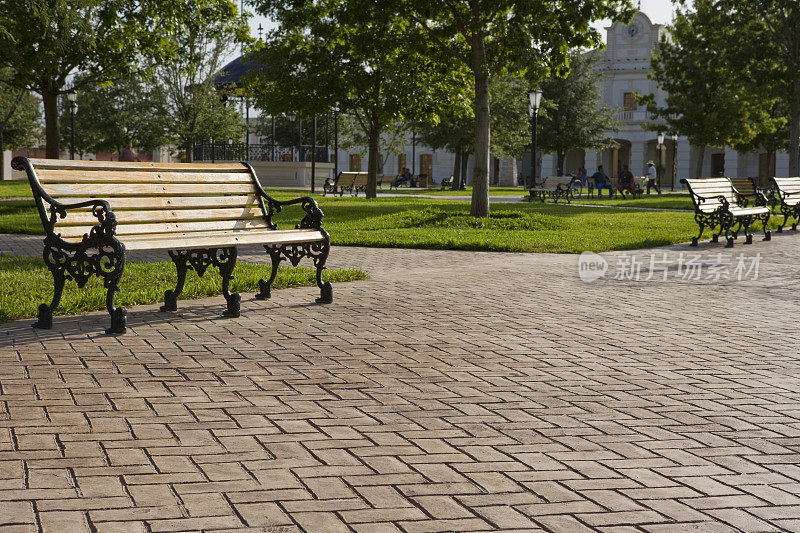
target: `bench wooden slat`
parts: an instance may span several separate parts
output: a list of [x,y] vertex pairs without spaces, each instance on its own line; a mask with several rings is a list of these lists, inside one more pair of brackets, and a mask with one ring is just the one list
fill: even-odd
[[[116,214],[126,210],[169,209],[216,208],[228,208],[254,206],[259,204],[257,198],[253,196],[200,196],[196,197],[156,197],[152,198],[142,197],[113,197],[113,209]],[[77,203],[90,200],[90,197],[69,198],[69,203]]]
[[[134,223],[161,222],[209,221],[218,220],[226,220],[263,218],[263,213],[259,207],[243,207],[239,208],[205,209],[147,210],[128,211],[124,210],[114,210],[118,225]],[[70,212],[66,218],[58,220],[56,227],[97,224],[97,220],[89,210],[79,212]]]
[[101,172],[84,170],[77,171],[60,169],[44,170],[37,173],[41,184],[74,183],[212,183],[241,183],[245,184],[252,183],[252,177],[247,173],[242,172],[232,173],[213,172],[193,173],[186,173],[163,171],[152,172],[132,171],[105,171]]
[[204,184],[201,188],[194,184],[144,184],[51,184],[44,187],[45,191],[55,198],[85,197],[100,198],[132,196],[192,196],[238,194],[254,194],[255,190],[253,184]]
[[119,237],[128,250],[167,250],[176,249],[176,242],[180,242],[180,249],[204,248],[222,246],[257,244],[279,244],[285,242],[299,243],[324,241],[324,236],[318,230],[250,230],[248,231],[239,231],[204,233],[197,232],[193,233],[179,234],[172,233],[160,236],[156,235]]
[[[268,228],[265,220],[261,219],[205,221],[195,222],[169,222],[134,224],[122,224],[117,226],[115,234],[119,236],[165,233],[189,233],[197,231],[208,231],[217,230],[222,231],[238,229],[261,228]],[[78,237],[90,232],[92,226],[86,225],[77,226],[56,226],[55,232],[61,234],[63,238]]]
[[150,171],[171,170],[182,172],[199,172],[211,170],[215,172],[227,171],[234,172],[241,172],[246,171],[246,167],[240,163],[173,163],[139,162],[95,161],[44,159],[31,158],[29,160],[36,169],[37,173],[42,170],[49,169],[68,169],[79,170],[88,168],[95,171],[112,170]]

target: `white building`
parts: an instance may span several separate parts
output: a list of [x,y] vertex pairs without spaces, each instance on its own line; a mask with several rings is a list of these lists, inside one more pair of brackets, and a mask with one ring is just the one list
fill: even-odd
[[[657,132],[643,130],[642,124],[650,121],[646,110],[635,103],[634,94],[654,94],[659,105],[664,105],[665,95],[652,80],[648,79],[651,52],[656,44],[668,32],[663,25],[652,23],[645,13],[638,12],[630,24],[616,23],[607,28],[607,45],[597,66],[598,81],[604,105],[618,108],[622,129],[617,133],[608,132],[619,142],[619,148],[605,150],[601,152],[574,150],[568,153],[565,163],[565,172],[573,171],[583,163],[591,175],[601,163],[609,176],[617,176],[622,165],[628,165],[633,174],[644,175],[646,168],[646,161],[652,160],[658,163]],[[770,176],[788,176],[788,154],[780,152],[770,166],[766,152],[741,154],[730,148],[723,149],[706,147],[703,161],[703,176],[759,176],[764,185]],[[690,146],[685,137],[679,137],[677,143],[667,136],[661,154],[662,186],[669,188],[675,179],[676,188],[680,187],[679,179],[693,175],[701,148]],[[542,159],[543,175],[556,175],[556,158],[554,154],[545,154]]]

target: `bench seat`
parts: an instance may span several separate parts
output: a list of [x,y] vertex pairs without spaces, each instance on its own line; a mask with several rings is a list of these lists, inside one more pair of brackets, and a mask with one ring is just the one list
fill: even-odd
[[[218,268],[222,278],[222,292],[227,304],[224,316],[235,317],[240,314],[240,295],[229,291],[239,245],[262,245],[269,256],[272,269],[269,280],[260,280],[258,298],[268,298],[281,261],[287,260],[295,267],[303,257],[312,258],[316,271],[316,280],[321,292],[318,303],[332,302],[332,286],[320,278],[331,246],[329,236],[322,226],[323,214],[312,197],[302,197],[284,201],[275,200],[263,190],[252,167],[246,163],[201,164],[47,160],[18,157],[11,162],[14,169],[26,171],[45,233],[43,258],[54,279],[54,290],[52,303],[40,305],[36,328],[52,328],[52,315],[60,301],[65,281],[72,278],[82,288],[92,275],[102,277],[107,293],[106,305],[112,320],[106,333],[125,333],[127,310],[114,304],[114,295],[118,291],[127,251],[167,251],[177,269],[177,283],[174,289],[165,291],[162,311],[177,311],[177,297],[182,293],[188,269],[203,275],[210,266]],[[294,229],[278,229],[274,216],[294,204],[306,214]]]

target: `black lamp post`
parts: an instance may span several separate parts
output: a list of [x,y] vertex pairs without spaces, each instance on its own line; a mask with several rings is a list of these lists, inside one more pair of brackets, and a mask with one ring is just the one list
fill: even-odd
[[338,106],[334,106],[332,110],[334,114],[334,180],[338,175],[338,126],[339,110]]
[[671,188],[674,192],[675,186],[677,179],[677,159],[678,137],[677,133],[672,135],[673,145],[673,159],[672,186]]
[[75,145],[75,116],[77,112],[77,93],[73,90],[66,93],[66,97],[69,103],[70,115],[71,130],[70,145],[70,160],[74,159]]
[[665,136],[663,132],[659,132],[657,139],[658,158],[657,167],[657,174],[656,181],[660,180],[663,174],[663,163],[662,165],[663,158],[664,140]]
[[315,115],[313,119],[312,128],[312,134],[311,175],[311,192],[314,193],[315,191],[315,185],[316,163],[316,150],[317,128],[317,116]]
[[[293,125],[297,118],[296,114],[291,113],[287,115],[287,116]],[[298,162],[300,159],[300,150],[298,145]],[[292,160],[294,160],[294,148],[292,148]]]
[[536,169],[537,141],[536,137],[537,131],[537,125],[538,113],[540,108],[542,93],[540,89],[528,90],[529,102],[529,112],[531,120],[531,129],[532,133],[531,142],[531,154],[530,171],[531,179],[530,186],[531,188],[536,185]]

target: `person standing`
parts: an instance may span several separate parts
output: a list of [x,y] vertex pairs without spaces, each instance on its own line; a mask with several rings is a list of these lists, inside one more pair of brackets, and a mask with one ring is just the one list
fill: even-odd
[[656,169],[652,160],[647,162],[648,167],[647,172],[648,176],[647,189],[647,194],[650,195],[651,187],[655,189],[660,196],[661,193],[658,182],[658,178]]

